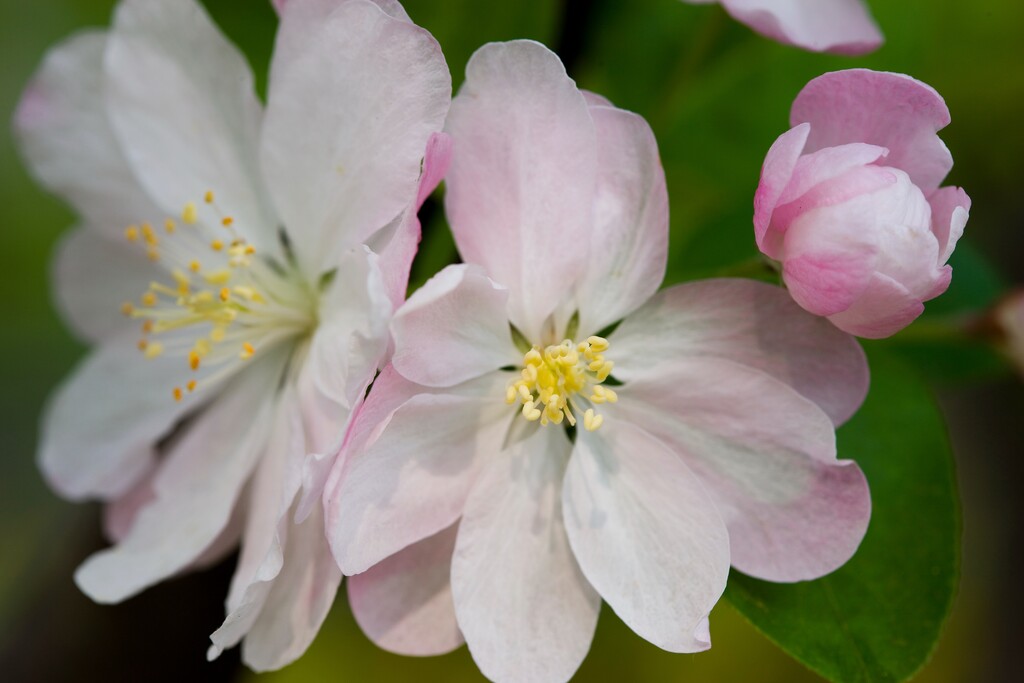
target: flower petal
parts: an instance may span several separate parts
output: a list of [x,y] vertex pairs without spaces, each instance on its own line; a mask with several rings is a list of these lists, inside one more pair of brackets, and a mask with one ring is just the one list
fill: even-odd
[[932,213],[932,229],[938,241],[940,250],[939,263],[944,265],[952,254],[966,226],[971,206],[971,198],[959,187],[946,187],[938,190],[928,198]]
[[456,615],[472,655],[484,676],[499,683],[506,681],[559,682],[570,680],[589,650],[599,612],[600,598],[581,573],[569,545],[562,516],[561,493],[562,477],[571,446],[561,429],[540,427],[531,436],[486,459],[466,504],[457,539],[451,576]]
[[125,158],[111,128],[104,102],[103,58],[107,45],[106,33],[89,31],[81,33],[63,42],[49,52],[22,96],[14,118],[14,132],[28,166],[40,183],[67,201],[86,221],[88,227],[112,237],[121,237],[125,228],[132,223],[153,219],[160,214],[136,179]]
[[208,409],[204,410],[172,446],[153,482],[154,500],[141,511],[128,535],[116,547],[94,554],[77,571],[75,577],[80,589],[96,601],[103,603],[118,602],[183,569],[209,546],[228,523],[236,498],[264,449],[272,403],[262,397],[274,395],[286,359],[284,353],[269,353],[260,364],[247,368]]
[[259,616],[243,642],[242,659],[248,667],[258,672],[278,669],[296,660],[306,651],[318,632],[332,605],[342,577],[326,543],[322,512],[318,507],[303,524],[290,525],[281,572],[275,579]]
[[[138,335],[131,333],[115,337],[91,352],[52,395],[43,416],[39,463],[50,485],[64,496],[76,500],[89,497],[114,498],[126,493],[153,465],[155,445],[195,403],[173,401],[171,389],[181,381],[184,365],[167,358],[145,360],[136,347]],[[203,391],[214,395],[218,386],[208,385]]]
[[611,337],[612,345],[607,356],[616,363],[614,375],[621,380],[656,377],[670,369],[674,363],[690,359],[721,358],[761,370],[789,385],[819,405],[838,425],[846,421],[862,403],[868,389],[869,373],[865,356],[855,339],[837,330],[828,322],[801,309],[783,289],[755,281],[735,279],[715,279],[672,287],[660,293],[622,323]]
[[612,421],[597,432],[577,431],[576,445],[565,476],[563,496],[565,522],[571,547],[586,578],[631,629],[657,646],[673,652],[699,652],[711,647],[705,632],[708,615],[725,588],[730,562],[729,537],[724,523],[698,479],[678,456],[646,432],[622,421]]
[[365,634],[382,649],[402,655],[421,656],[444,654],[462,645],[464,641],[456,621],[449,576],[458,526],[454,525],[437,534],[409,546],[360,574],[353,575],[348,582],[348,595],[353,614]]
[[853,461],[836,461],[833,425],[819,408],[781,382],[760,371],[720,359],[700,358],[678,361],[659,376],[649,376],[620,387],[615,413],[609,410],[607,420],[627,419],[669,445],[699,477],[728,526],[733,567],[756,577],[773,581],[796,581],[817,578],[841,566],[853,555],[864,535],[870,515],[870,497],[864,476]]
[[781,43],[793,45],[812,51],[848,55],[861,55],[877,49],[883,43],[883,37],[862,0],[789,0],[783,3],[776,0],[722,0],[722,4],[733,17],[760,33]]
[[542,324],[580,275],[587,255],[584,246],[592,229],[597,161],[595,129],[585,99],[566,72],[557,55],[532,40],[488,44],[476,51],[467,66],[465,83],[455,99],[446,126],[454,141],[453,161],[447,178],[446,210],[463,261],[481,265],[492,279],[509,288],[511,319],[529,339],[538,339]]
[[[335,487],[327,490],[328,534],[339,565],[346,574],[360,573],[408,545],[440,531],[457,521],[482,457],[493,457],[499,452],[512,411],[503,401],[506,378],[503,373],[494,373],[441,394],[418,393],[381,417],[373,403],[392,401],[385,390],[372,389],[359,418],[382,417],[373,425],[377,432],[366,443],[347,446],[347,461]],[[394,385],[395,392],[408,389],[399,382]]]
[[789,184],[805,144],[810,131],[809,125],[803,124],[795,127],[780,136],[769,149],[762,167],[760,181],[754,197],[754,217],[755,237],[758,247],[770,257],[776,258],[776,246],[765,239],[768,232],[773,213],[782,194]]
[[368,244],[372,250],[380,255],[380,267],[387,292],[395,310],[406,300],[410,270],[421,238],[421,225],[417,214],[426,198],[432,193],[447,172],[450,163],[452,145],[450,136],[443,133],[434,133],[427,143],[416,201],[408,207],[392,232],[385,230],[371,238]]
[[395,350],[392,360],[395,369],[408,379],[426,386],[443,387],[452,386],[522,360],[522,353],[517,351],[512,341],[507,312],[508,291],[491,281],[478,266],[460,264],[448,266],[420,288],[396,314],[392,323]]
[[[923,312],[924,307],[920,297],[914,295],[904,286],[889,276],[876,272],[872,276],[855,305],[828,318],[836,327],[850,334],[870,339],[878,339],[890,336],[907,326]],[[948,265],[944,282],[947,287],[949,280]]]
[[587,238],[590,248],[590,257],[578,291],[581,330],[597,332],[633,311],[657,291],[664,277],[668,245],[668,197],[656,142],[649,126],[641,116],[619,109],[601,106],[590,106],[598,141],[598,173],[593,225]]
[[371,1],[353,0],[341,3],[320,0],[287,4],[283,14],[272,66],[266,118],[262,139],[261,162],[275,204],[289,232],[301,261],[313,272],[331,270],[340,251],[358,244],[402,214],[416,196],[425,146],[431,134],[441,129],[450,101],[450,76],[438,43],[423,29],[391,16]]
[[[187,202],[200,200],[209,189],[215,191],[217,207],[232,218],[248,240],[270,253],[278,248],[276,217],[266,200],[256,155],[262,113],[247,60],[222,34],[202,7],[193,0],[167,3],[160,0],[125,0],[118,5],[105,56],[107,106],[112,126],[138,179],[166,214],[178,215]],[[206,220],[213,221],[213,215],[202,212]]]
[[890,149],[885,165],[905,170],[915,184],[927,195],[936,189],[952,168],[953,162],[949,151],[936,133],[950,122],[949,112],[941,96],[931,87],[906,75],[860,69],[853,69],[824,74],[809,82],[795,99],[791,112],[791,125],[808,122],[812,125],[806,152],[853,142],[866,143]]
[[122,239],[112,239],[96,228],[83,227],[76,229],[62,237],[56,248],[52,266],[52,279],[56,306],[66,321],[83,341],[98,342],[116,337],[137,335],[140,323],[121,312],[121,303],[134,301],[162,271],[155,267],[142,251],[132,248]]

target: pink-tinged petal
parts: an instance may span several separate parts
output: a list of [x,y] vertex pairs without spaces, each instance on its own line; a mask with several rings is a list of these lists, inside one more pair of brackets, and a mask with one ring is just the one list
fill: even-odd
[[938,190],[928,198],[932,214],[932,230],[938,241],[940,251],[939,264],[945,264],[952,254],[966,226],[971,206],[971,199],[962,188],[954,187],[946,187]]
[[[513,409],[503,403],[507,378],[504,373],[495,373],[439,394],[423,393],[411,397],[375,426],[377,433],[355,450],[346,446],[345,463],[335,486],[327,490],[328,536],[339,565],[346,574],[358,574],[408,545],[440,531],[458,519],[481,459],[498,457]],[[374,387],[359,417],[380,415],[374,401],[391,402],[392,397]],[[404,390],[399,382],[395,389]]]
[[642,117],[623,110],[601,106],[590,106],[598,140],[598,174],[593,223],[587,242],[590,246],[590,257],[577,294],[581,330],[596,332],[621,319],[653,295],[663,280],[668,250],[668,199],[663,171],[653,133]]
[[426,198],[432,193],[447,172],[451,158],[451,137],[443,133],[434,133],[428,141],[416,200],[390,230],[385,228],[367,242],[370,248],[380,255],[380,265],[388,295],[395,310],[405,301],[411,265],[417,252],[421,236],[421,225],[417,214]]
[[766,239],[774,210],[791,179],[806,142],[809,131],[809,125],[799,125],[786,132],[777,139],[769,150],[762,167],[760,181],[754,197],[754,215],[755,239],[760,249],[770,257],[776,258],[776,247]]
[[599,613],[600,598],[581,573],[569,544],[562,515],[561,494],[562,479],[571,446],[562,429],[539,427],[529,437],[486,459],[471,493],[458,532],[451,576],[457,620],[475,661],[485,676],[496,683],[518,681],[561,683],[571,678],[588,652]]
[[509,288],[511,319],[528,338],[538,339],[542,324],[574,285],[588,255],[585,246],[592,230],[597,160],[597,141],[587,103],[555,54],[538,43],[527,41],[485,44],[469,61],[466,80],[453,104],[446,126],[454,141],[452,165],[447,178],[446,209],[463,261],[483,266],[491,278]]
[[365,634],[378,646],[390,652],[410,656],[426,656],[444,654],[462,645],[464,641],[456,621],[449,577],[458,526],[454,525],[435,535],[413,544],[362,573],[348,579],[349,602],[356,620]]
[[[189,201],[202,203],[205,192],[213,189],[219,209],[234,218],[235,224],[248,240],[270,253],[278,247],[276,219],[259,176],[257,153],[262,111],[255,91],[253,76],[244,56],[230,43],[195,0],[168,3],[161,0],[123,0],[117,8],[104,59],[106,78],[104,85],[108,116],[136,177],[164,212],[175,217]],[[199,211],[204,221],[219,221],[219,216],[204,208]]]
[[406,378],[426,386],[447,387],[494,371],[499,368],[522,360],[522,353],[517,351],[512,341],[507,312],[508,291],[492,282],[478,266],[460,264],[446,267],[417,291],[395,315],[391,326],[395,347],[392,364]]
[[288,4],[282,18],[271,71],[267,111],[262,137],[261,164],[277,209],[291,234],[299,259],[315,272],[331,270],[340,252],[364,240],[399,217],[416,198],[425,146],[432,133],[441,129],[451,98],[450,74],[438,44],[428,32],[402,19],[392,17],[371,1],[353,0],[341,3],[313,0]]
[[784,44],[793,45],[807,50],[854,56],[874,51],[883,43],[883,37],[862,0],[734,0],[722,0],[722,4],[733,17],[763,35]]
[[329,611],[341,582],[342,576],[331,555],[324,537],[325,530],[321,511],[317,509],[304,523],[290,526],[281,572],[275,579],[259,617],[245,638],[242,648],[242,660],[250,668],[258,672],[276,670],[298,659],[313,641]]
[[729,537],[724,522],[699,481],[678,456],[645,431],[625,422],[612,420],[593,433],[579,429],[575,448],[565,475],[563,498],[565,523],[572,550],[586,578],[632,630],[659,647],[674,652],[698,652],[708,649],[706,618],[724,590],[730,563]]
[[[856,304],[843,312],[832,315],[828,318],[836,327],[856,336],[872,339],[884,338],[894,334],[913,322],[923,311],[924,307],[920,298],[912,294],[901,284],[890,277],[880,273],[875,273]],[[948,270],[942,277],[947,287],[949,282]]]
[[706,358],[679,361],[662,375],[626,383],[619,391],[620,400],[605,420],[626,419],[654,435],[681,456],[702,482],[728,526],[733,566],[746,573],[771,581],[811,580],[835,570],[853,555],[865,533],[870,515],[870,496],[863,475],[853,461],[836,461],[833,426],[825,413],[783,383],[759,371],[727,361]]
[[[43,416],[39,464],[50,485],[64,496],[76,500],[93,497],[114,498],[124,495],[154,464],[156,443],[165,436],[182,416],[195,407],[195,403],[173,401],[172,389],[179,385],[186,370],[184,361],[166,358],[146,360],[136,347],[138,335],[130,332],[111,339],[90,353],[52,395]],[[204,391],[215,394],[217,387],[210,385]],[[201,379],[206,369],[201,369],[196,379]]]
[[876,254],[872,249],[840,251],[832,253],[817,252],[786,259],[783,265],[783,277],[792,298],[806,310],[816,315],[827,316],[846,310],[864,293],[875,270]]
[[841,332],[828,322],[801,309],[784,289],[755,281],[739,279],[715,279],[676,286],[663,291],[622,323],[612,335],[608,358],[616,362],[614,375],[624,381],[655,378],[667,372],[678,362],[720,358],[752,367],[779,379],[819,405],[838,424],[845,422],[859,407],[867,393],[869,378],[868,366],[862,349],[854,338]]
[[159,213],[134,176],[111,129],[103,99],[103,57],[107,44],[106,34],[98,32],[83,32],[51,49],[25,91],[14,115],[13,132],[29,169],[41,184],[64,199],[85,219],[89,228],[113,237],[121,237],[128,224],[154,219]]
[[587,103],[588,107],[614,107],[614,105],[609,99],[602,95],[582,88],[580,91]]
[[273,397],[286,359],[283,353],[269,354],[258,366],[251,366],[227,387],[219,399],[202,412],[169,449],[167,456],[153,480],[154,500],[141,511],[126,538],[115,547],[93,555],[76,571],[75,578],[81,590],[97,602],[108,603],[123,600],[185,568],[215,540],[228,523],[237,497],[265,447],[273,401],[268,399],[254,401],[253,397]]
[[154,279],[159,279],[164,271],[156,267],[136,245],[129,245],[125,240],[108,237],[106,233],[92,227],[81,227],[65,235],[57,245],[51,267],[51,276],[56,307],[64,319],[82,340],[98,342],[120,336],[139,334],[140,322],[123,314],[121,310],[122,303],[136,301]]
[[941,96],[931,87],[906,75],[860,69],[853,69],[824,74],[808,83],[795,100],[791,112],[791,125],[807,122],[811,124],[811,133],[807,143],[807,151],[857,142],[885,147],[889,149],[886,165],[901,169],[909,174],[913,183],[929,194],[936,189],[952,167],[952,156],[936,133],[950,122],[949,112]]

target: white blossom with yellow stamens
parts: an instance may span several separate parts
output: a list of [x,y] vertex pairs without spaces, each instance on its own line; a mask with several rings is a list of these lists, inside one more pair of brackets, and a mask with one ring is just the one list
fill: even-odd
[[61,243],[54,270],[58,305],[76,331],[95,347],[51,399],[43,424],[39,462],[52,487],[69,498],[105,500],[114,547],[90,557],[75,575],[80,588],[99,602],[118,602],[201,561],[212,548],[242,545],[224,626],[213,635],[212,656],[244,639],[243,658],[254,669],[278,668],[299,656],[319,629],[341,578],[324,542],[320,508],[299,509],[302,485],[322,486],[317,456],[336,444],[387,350],[386,320],[403,295],[419,229],[414,212],[447,163],[447,141],[439,132],[450,102],[450,78],[438,44],[391,0],[345,0],[291,3],[282,10],[266,107],[257,98],[248,64],[194,0],[122,0],[109,30],[82,33],[53,49],[26,90],[15,117],[15,132],[29,167],[43,184],[69,202],[83,224]]

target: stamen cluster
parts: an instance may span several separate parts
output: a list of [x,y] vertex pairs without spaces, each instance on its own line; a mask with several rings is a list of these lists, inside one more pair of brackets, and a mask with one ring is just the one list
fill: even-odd
[[584,426],[587,431],[594,431],[603,424],[604,417],[596,413],[590,404],[615,403],[618,398],[615,392],[602,384],[611,374],[615,363],[605,358],[604,353],[609,347],[609,341],[601,337],[592,336],[577,345],[570,339],[565,339],[561,344],[548,346],[543,349],[536,345],[524,355],[521,379],[509,384],[506,393],[506,401],[510,406],[518,401],[522,403],[522,416],[529,421],[539,421],[543,425],[550,423],[561,424],[564,419],[572,427],[578,422],[573,414],[582,412]]

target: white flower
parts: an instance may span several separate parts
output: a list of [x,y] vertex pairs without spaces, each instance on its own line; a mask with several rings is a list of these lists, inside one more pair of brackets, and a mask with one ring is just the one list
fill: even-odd
[[58,304],[74,328],[95,347],[51,401],[44,420],[40,463],[51,485],[68,498],[109,500],[108,527],[117,545],[88,559],[75,576],[82,590],[99,602],[116,602],[241,544],[242,550],[227,604],[229,617],[213,638],[212,656],[245,637],[244,660],[255,669],[277,668],[299,656],[312,640],[333,599],[341,576],[325,544],[320,506],[299,506],[300,487],[322,487],[316,454],[331,451],[387,351],[386,326],[394,304],[401,301],[419,231],[414,212],[446,163],[447,139],[438,134],[450,103],[450,77],[437,42],[413,24],[397,3],[356,0],[290,3],[282,12],[265,111],[257,99],[247,62],[193,0],[124,0],[109,31],[80,34],[54,49],[25,93],[14,122],[25,157],[41,182],[70,202],[82,223],[59,247],[55,270]]

